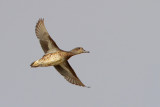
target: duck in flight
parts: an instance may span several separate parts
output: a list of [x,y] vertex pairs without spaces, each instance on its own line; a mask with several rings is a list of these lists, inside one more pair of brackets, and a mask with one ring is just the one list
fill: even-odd
[[50,36],[44,24],[44,19],[39,19],[36,25],[35,31],[37,38],[38,38],[42,48],[45,54],[42,58],[34,62],[29,66],[34,67],[43,67],[54,66],[57,71],[69,82],[73,84],[81,86],[86,87],[80,80],[70,65],[67,60],[71,57],[78,54],[85,53],[89,53],[89,51],[85,51],[82,47],[78,47],[73,49],[70,51],[65,51],[60,49]]

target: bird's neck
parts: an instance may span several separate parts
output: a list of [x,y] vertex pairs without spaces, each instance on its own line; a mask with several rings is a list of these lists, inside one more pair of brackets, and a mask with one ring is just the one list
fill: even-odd
[[66,54],[67,58],[66,56],[67,60],[71,57],[75,55],[77,55],[71,52],[66,52]]

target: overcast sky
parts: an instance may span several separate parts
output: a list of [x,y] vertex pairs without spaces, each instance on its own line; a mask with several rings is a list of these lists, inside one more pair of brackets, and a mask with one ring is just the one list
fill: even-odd
[[[1,61],[0,74],[0,107],[160,107],[159,98],[160,100],[160,11],[160,1],[156,0],[42,0],[1,0],[0,3],[0,38],[0,46],[1,52],[0,57]],[[69,61],[75,71],[84,84],[92,88],[85,88],[73,85],[67,82],[53,67],[41,68],[30,68],[30,64],[44,55],[38,40],[35,35],[35,26],[39,18],[44,18],[46,27],[49,33],[61,49],[70,50],[78,46],[82,46],[85,50],[89,50],[90,54],[83,54],[72,57]]]

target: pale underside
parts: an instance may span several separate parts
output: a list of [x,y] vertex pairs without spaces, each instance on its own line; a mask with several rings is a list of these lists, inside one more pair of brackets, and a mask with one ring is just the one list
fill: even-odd
[[34,66],[39,67],[43,67],[54,66],[59,64],[63,62],[64,61],[63,57],[61,57],[58,53],[60,52],[53,52],[55,53],[50,53],[45,55],[40,59],[34,62]]
[[[43,50],[46,54],[55,52],[60,51],[62,50],[57,46],[57,45],[52,39],[48,33],[45,27],[44,23],[44,19],[39,19],[39,20],[36,26],[36,30],[35,28],[36,35],[40,42],[41,46]],[[57,71],[62,75],[63,75],[66,80],[71,83],[77,85],[82,86],[86,87],[85,86],[80,80],[77,76],[76,74],[66,59],[65,61],[64,61],[61,63],[57,62],[60,64],[57,65],[56,63],[55,66],[54,66]]]

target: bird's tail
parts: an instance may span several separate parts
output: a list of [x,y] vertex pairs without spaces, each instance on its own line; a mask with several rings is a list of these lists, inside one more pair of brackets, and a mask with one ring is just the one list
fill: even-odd
[[34,67],[38,67],[39,65],[36,61],[30,64],[32,65],[29,66]]

